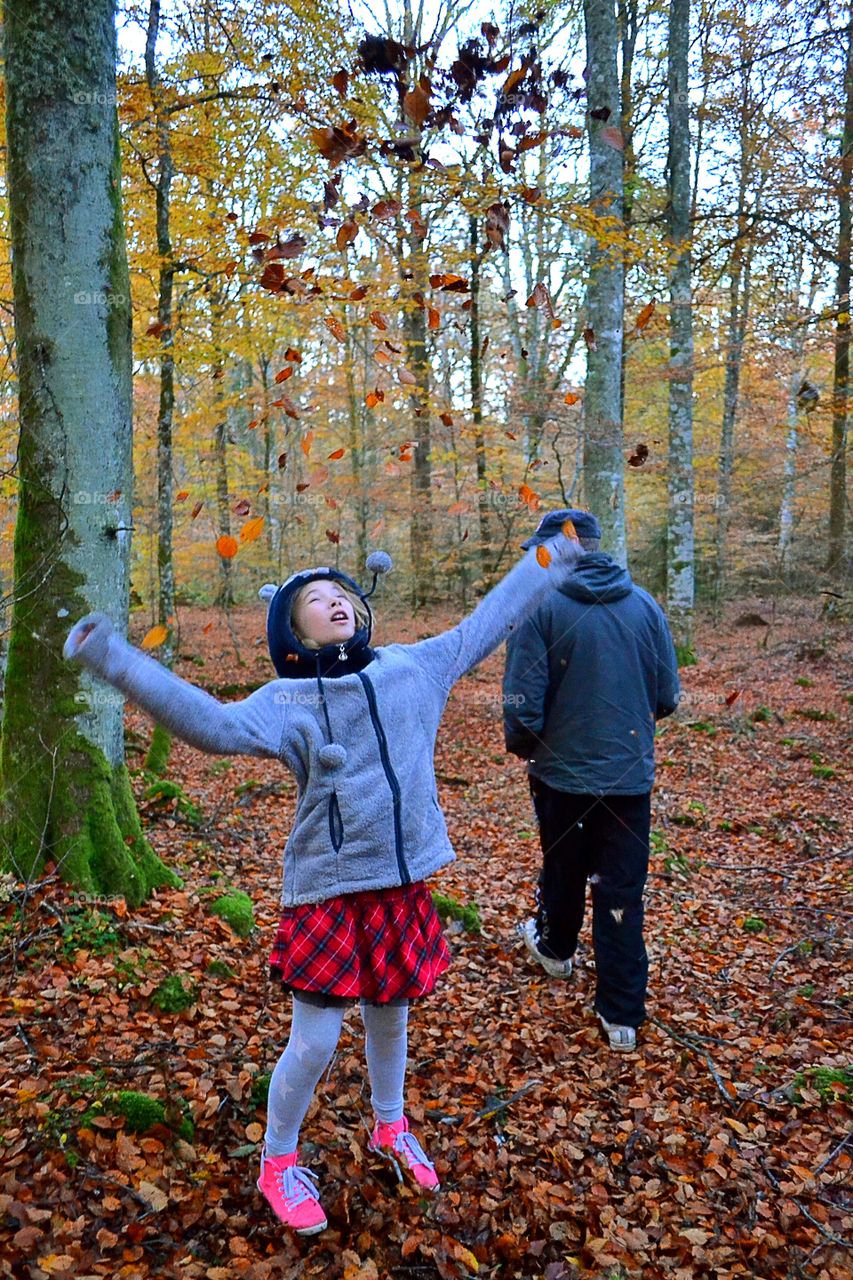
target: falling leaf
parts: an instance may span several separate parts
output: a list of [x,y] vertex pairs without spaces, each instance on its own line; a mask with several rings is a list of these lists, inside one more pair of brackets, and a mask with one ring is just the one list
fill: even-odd
[[431,107],[431,89],[430,82],[422,76],[415,88],[405,94],[403,101],[403,110],[408,117],[419,129],[423,127],[430,113]]
[[429,280],[430,286],[434,289],[441,289],[447,291],[467,291],[469,286],[463,277],[453,273],[438,273],[430,275]]
[[344,326],[340,320],[336,317],[331,315],[327,315],[323,317],[325,325],[336,339],[338,341],[342,343],[346,341],[346,331]]
[[280,384],[290,378],[294,372],[293,367],[288,365],[277,373],[276,374],[274,380],[275,384]]
[[463,501],[457,501],[448,508],[447,513],[449,516],[453,516],[462,514],[468,511],[468,504]]
[[[527,300],[526,305],[527,308],[538,308],[544,312],[551,320],[553,324],[556,319],[551,298],[550,293],[546,284],[540,281],[534,288],[533,292]],[[553,327],[559,327],[559,323]]]
[[180,490],[176,495],[176,501],[184,501],[189,495],[189,491],[185,490]]
[[198,515],[202,509],[203,505],[203,501],[198,501],[195,505],[191,513],[191,519],[195,519]]
[[503,247],[505,243],[505,237],[509,230],[510,218],[509,204],[503,202],[494,202],[486,211],[486,236],[490,245],[496,247]]
[[428,328],[431,330],[438,330],[440,326],[440,313],[436,308],[430,307],[428,309]]
[[225,559],[233,558],[237,554],[238,548],[237,542],[231,535],[221,535],[217,540],[215,545],[220,556]]
[[287,452],[282,452],[278,457],[278,469],[281,470],[285,468],[287,461]]
[[272,238],[269,233],[256,230],[249,235],[248,240],[249,245],[256,245],[268,242]]
[[388,328],[388,320],[380,311],[376,310],[371,312],[369,316],[369,321],[378,329],[385,332]]
[[248,515],[251,509],[250,504],[247,499],[241,499],[233,507],[234,514],[242,517],[242,516]]
[[332,530],[326,529],[325,534],[326,538],[333,544],[339,544],[340,540],[340,534]]
[[644,443],[638,443],[635,447],[634,451],[627,460],[630,467],[637,468],[642,467],[649,455],[649,447]]
[[385,473],[395,477],[401,475],[401,468],[393,461],[388,461],[385,465]]
[[510,440],[514,441],[518,440],[516,434],[506,429],[505,434]]
[[566,519],[561,526],[561,531],[569,540],[579,540],[575,526],[571,519]]
[[533,135],[522,138],[518,144],[518,151],[523,152],[536,147],[546,141],[549,136],[549,131],[545,130]]
[[610,108],[605,106],[600,108],[590,110],[589,114],[592,119],[601,122],[606,122],[612,113]]
[[601,130],[601,138],[611,146],[620,151],[624,151],[624,138],[620,130],[613,126],[607,126]]
[[583,332],[583,338],[588,351],[593,352],[597,350],[596,338],[594,330],[591,328],[585,328]]
[[302,355],[298,350],[292,347],[288,347],[285,353],[284,358],[286,361],[297,364],[302,362]]
[[160,337],[168,328],[167,325],[153,319],[149,324],[146,330],[146,336]]
[[346,451],[345,448],[339,448],[328,455],[329,460],[339,460],[344,456]]
[[338,229],[336,236],[336,245],[339,250],[345,251],[349,245],[353,243],[359,234],[359,227],[353,216],[349,215],[344,221]]
[[389,221],[396,217],[401,211],[403,203],[397,198],[392,196],[381,199],[374,204],[371,210],[372,215],[377,221],[382,222]]
[[349,295],[349,301],[353,302],[362,300],[368,293],[368,286],[358,286],[351,291]]
[[405,368],[402,368],[397,371],[397,377],[399,382],[404,385],[411,386],[417,385],[417,377],[409,370]]
[[419,211],[412,209],[407,212],[405,216],[407,220],[411,223],[415,234],[421,239],[425,238],[428,230],[428,226]]
[[331,84],[342,98],[346,98],[350,75],[346,69],[341,68],[331,77]]
[[581,399],[581,395],[570,390],[565,394],[564,401],[567,405],[572,405],[577,404]]
[[521,193],[523,199],[530,204],[534,204],[542,198],[542,192],[538,186],[524,188]]
[[223,268],[226,279],[231,279],[239,267],[237,261],[228,261]]
[[542,567],[546,568],[550,565],[552,558],[550,553],[546,546],[541,544],[536,547],[536,559],[538,564]]
[[325,128],[313,127],[308,130],[314,144],[322,156],[332,165],[338,165],[343,161],[363,154],[367,146],[367,139],[358,135],[355,121],[350,121],[346,127],[329,126]]
[[526,74],[528,69],[526,63],[523,63],[521,67],[511,72],[504,84],[501,92],[504,98],[519,84]]
[[733,705],[740,695],[741,691],[739,690],[735,690],[726,695],[725,700],[725,704],[729,707]]
[[306,457],[310,454],[311,447],[313,442],[313,431],[308,431],[302,440],[300,444],[301,449]]
[[452,414],[448,412],[442,412],[439,416],[441,421],[445,426],[450,427],[454,425],[454,420]]
[[380,349],[373,352],[373,357],[376,362],[382,364],[387,364],[391,362],[391,358],[386,351]]
[[264,525],[264,517],[257,517],[245,523],[241,528],[239,536],[241,542],[253,542],[259,537]]
[[526,483],[522,483],[519,489],[519,495],[521,499],[528,507],[531,511],[535,511],[538,507],[540,501],[539,497]]
[[384,401],[385,393],[377,388],[366,395],[365,400],[366,405],[370,410],[378,404]]
[[159,646],[167,639],[168,633],[168,627],[162,625],[156,625],[149,630],[141,641],[140,646],[143,650],[153,649]]
[[639,314],[635,323],[635,329],[640,331],[646,327],[654,314],[656,305],[654,301],[651,301],[644,306]]

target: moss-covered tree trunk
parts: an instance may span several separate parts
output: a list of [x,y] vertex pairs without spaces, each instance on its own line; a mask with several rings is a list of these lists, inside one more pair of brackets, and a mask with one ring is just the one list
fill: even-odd
[[127,618],[131,487],[131,341],[129,284],[121,209],[115,78],[116,45],[113,0],[30,0],[4,6],[9,188],[20,403],[19,502],[14,551],[14,589],[0,758],[2,860],[21,878],[30,879],[51,859],[66,880],[88,891],[122,894],[133,904],[144,899],[153,886],[175,880],[143,838],[124,762],[122,698],[62,658],[61,647],[74,620],[92,610],[103,610],[120,623]]

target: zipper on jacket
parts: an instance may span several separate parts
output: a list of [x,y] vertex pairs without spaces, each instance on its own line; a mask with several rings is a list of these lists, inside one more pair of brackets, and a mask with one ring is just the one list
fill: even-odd
[[400,786],[391,764],[386,735],[378,714],[375,691],[370,680],[364,672],[357,672],[358,677],[364,687],[372,723],[378,742],[382,764],[393,798],[394,829],[396,858],[402,885],[412,883],[403,851]]

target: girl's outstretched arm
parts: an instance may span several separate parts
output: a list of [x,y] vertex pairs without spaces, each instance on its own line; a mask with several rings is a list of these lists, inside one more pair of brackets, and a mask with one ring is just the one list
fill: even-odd
[[63,656],[82,662],[96,675],[119,690],[182,740],[205,752],[224,755],[239,754],[279,757],[289,700],[278,681],[272,681],[241,701],[223,703],[175,674],[118,635],[111,620],[104,613],[92,613],[81,619],[71,630],[63,648]]
[[470,614],[450,630],[407,647],[431,676],[448,689],[499,645],[516,626],[533,612],[551,590],[558,587],[569,577],[584,554],[578,540],[561,533],[540,546],[528,550],[523,557],[483,599]]

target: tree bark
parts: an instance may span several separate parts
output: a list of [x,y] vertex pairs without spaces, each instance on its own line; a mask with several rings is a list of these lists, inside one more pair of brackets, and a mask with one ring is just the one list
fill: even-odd
[[[155,218],[158,261],[158,324],[160,336],[160,378],[157,432],[157,559],[158,579],[157,622],[167,628],[167,635],[157,657],[171,670],[174,656],[173,629],[175,617],[175,595],[173,557],[173,463],[172,434],[174,407],[173,302],[174,266],[170,229],[170,196],[173,171],[168,114],[164,111],[163,84],[155,61],[160,21],[160,1],[151,0],[145,54],[146,79],[154,111],[157,170],[155,189]],[[162,725],[155,725],[145,767],[158,775],[164,772],[170,751],[171,735]]]
[[691,261],[691,183],[688,78],[690,0],[671,0],[669,23],[668,102],[669,145],[667,170],[668,186],[668,227],[671,246],[668,489],[669,510],[667,528],[667,606],[670,624],[680,660],[693,661],[694,556],[693,393],[693,347]]
[[624,298],[623,219],[623,156],[604,130],[613,129],[620,119],[616,13],[613,0],[584,0],[588,86],[587,126],[590,154],[590,207],[599,220],[599,229],[591,245],[587,297],[587,326],[592,332],[588,345],[585,408],[584,480],[587,505],[598,517],[602,526],[602,545],[621,565],[627,562],[624,492],[623,434],[621,416],[621,380]]
[[847,46],[844,89],[845,97],[844,120],[840,157],[840,180],[838,188],[839,232],[838,238],[837,312],[834,365],[828,544],[827,569],[833,582],[841,585],[845,578],[846,469],[851,321],[851,242],[853,230],[853,218],[851,214],[851,185],[853,181],[853,5],[848,10]]
[[20,396],[19,503],[14,552],[14,596],[0,760],[2,783],[2,860],[18,876],[29,881],[51,859],[64,879],[87,891],[122,895],[133,905],[143,900],[155,885],[177,882],[143,838],[124,760],[123,699],[62,658],[61,647],[74,620],[96,608],[126,627],[129,587],[129,537],[132,511],[131,310],[121,202],[115,79],[116,43],[113,0],[93,0],[82,7],[67,0],[30,0],[4,6],[9,188]]
[[480,289],[483,254],[479,246],[479,219],[472,214],[469,218],[469,245],[471,256],[470,358],[469,362],[471,403],[474,434],[477,502],[478,509],[480,570],[485,587],[491,586],[492,535],[488,498],[488,482],[485,440],[482,423],[483,415],[481,337],[480,332]]

